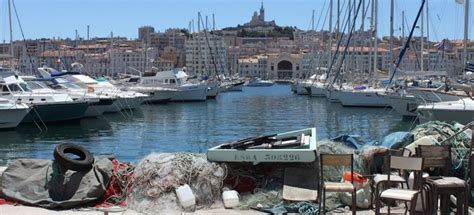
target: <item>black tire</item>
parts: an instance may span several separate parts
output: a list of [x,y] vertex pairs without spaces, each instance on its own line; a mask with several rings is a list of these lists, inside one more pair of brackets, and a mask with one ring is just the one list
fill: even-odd
[[[94,158],[92,154],[86,149],[78,145],[72,144],[60,144],[55,147],[54,153],[54,157],[57,163],[62,167],[66,169],[77,171],[89,171],[92,167],[94,162]],[[67,156],[67,153],[73,154],[79,157],[79,159],[73,159]]]

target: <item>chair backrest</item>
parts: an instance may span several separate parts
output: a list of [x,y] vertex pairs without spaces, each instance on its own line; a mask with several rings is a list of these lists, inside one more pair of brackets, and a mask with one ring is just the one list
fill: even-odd
[[324,180],[324,166],[336,167],[339,166],[350,166],[351,172],[351,180],[352,184],[353,182],[353,154],[320,154],[320,182],[322,183]]
[[351,166],[353,163],[353,154],[322,154],[320,155],[321,159],[321,166]]
[[[413,189],[417,189],[421,190],[422,188],[422,180],[423,158],[419,157],[414,157],[394,156],[390,156],[390,170],[395,169],[399,171],[399,173],[403,173],[407,173],[407,171],[413,171],[414,173],[414,181],[413,185],[414,185]],[[388,183],[390,183],[390,177],[391,173],[388,173]],[[409,174],[404,174],[406,178]]]
[[421,171],[423,168],[423,158],[418,157],[414,157],[394,156],[390,156],[390,169],[406,170],[417,171]]
[[426,145],[421,145],[417,147],[417,155],[420,157],[424,158],[423,165],[423,169],[432,168],[440,168],[440,170],[442,170],[444,175],[450,175],[451,165],[451,147],[447,145],[442,146]]

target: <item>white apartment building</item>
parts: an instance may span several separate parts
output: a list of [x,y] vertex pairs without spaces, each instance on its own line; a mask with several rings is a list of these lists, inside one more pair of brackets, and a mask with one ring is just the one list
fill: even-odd
[[124,49],[113,49],[108,51],[109,56],[110,54],[111,62],[110,67],[110,71],[107,75],[111,76],[115,76],[119,74],[128,73],[132,71],[129,67],[142,71],[149,70],[153,64],[149,63],[150,62],[145,63],[145,55],[144,51],[140,49],[136,50]]
[[266,69],[267,67],[267,57],[265,56],[252,56],[254,57],[242,58],[238,59],[238,74],[242,77],[249,77],[251,78],[256,77],[263,78],[267,78],[267,73]]
[[193,38],[189,39],[185,42],[186,58],[186,72],[190,75],[210,75],[221,74],[228,75],[227,58],[227,51],[226,46],[222,37],[208,33],[207,34],[208,42],[203,31],[202,33],[195,34]]

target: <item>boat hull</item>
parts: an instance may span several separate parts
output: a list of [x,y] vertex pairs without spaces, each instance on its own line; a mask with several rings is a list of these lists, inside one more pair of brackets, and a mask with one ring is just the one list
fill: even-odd
[[419,104],[415,97],[411,96],[391,95],[384,95],[385,100],[387,104],[391,106],[393,110],[404,117],[416,117],[416,110]]
[[303,146],[294,148],[278,149],[255,149],[249,148],[244,150],[234,149],[225,149],[221,147],[226,144],[219,145],[208,150],[207,155],[207,159],[211,161],[224,162],[251,162],[255,163],[266,162],[279,162],[283,163],[294,162],[313,162],[316,158],[316,128],[309,128],[305,129],[277,134],[273,136],[276,140],[291,137],[298,137],[302,135],[307,140]]
[[30,111],[32,109],[28,108],[17,108],[13,109],[1,109],[0,112],[0,129],[9,129],[16,128],[18,125]]
[[339,90],[340,94],[338,98],[343,106],[352,107],[370,107],[381,108],[390,107],[386,102],[383,96],[378,95],[377,92],[371,91],[340,91]]
[[447,110],[445,109],[437,110],[426,108],[427,109],[419,108],[417,111],[419,118],[422,123],[430,121],[442,121],[451,122],[453,121],[458,122],[462,124],[467,124],[473,121],[474,121],[474,110]]
[[22,121],[22,123],[45,122],[55,122],[64,121],[77,120],[83,118],[87,109],[89,105],[87,102],[80,102],[82,103],[76,102],[78,103],[51,103],[37,104],[33,105],[33,109],[26,115]]
[[296,85],[296,94],[299,95],[309,95],[309,93],[307,89],[308,86],[305,84],[300,83]]
[[114,101],[114,99],[99,99],[99,101],[94,103],[90,103],[89,106],[86,111],[84,117],[97,117],[103,114],[106,110],[110,108],[110,105],[112,105]]
[[218,94],[219,90],[218,83],[216,82],[211,82],[207,84],[208,89],[207,94],[207,98],[216,98]]
[[122,105],[121,105],[123,101],[120,101],[124,99],[123,98],[116,98],[111,105],[107,106],[107,109],[106,107],[104,113],[116,113],[121,111],[122,109]]
[[180,87],[175,94],[171,99],[171,101],[178,102],[202,101],[205,101],[207,97],[207,86],[205,85],[201,85],[197,86],[192,86]]
[[326,92],[325,88],[323,86],[319,86],[314,85],[306,87],[307,90],[310,96],[315,97],[322,97],[326,96],[325,92]]
[[333,103],[340,103],[339,96],[340,98],[341,91],[333,89],[326,89],[325,94],[326,97],[328,101],[332,102]]

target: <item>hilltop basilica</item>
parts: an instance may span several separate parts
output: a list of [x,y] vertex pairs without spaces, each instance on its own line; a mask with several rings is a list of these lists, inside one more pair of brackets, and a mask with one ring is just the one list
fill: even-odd
[[262,1],[261,3],[260,14],[257,13],[257,11],[255,11],[250,22],[244,24],[243,26],[252,28],[253,27],[275,27],[276,25],[275,21],[274,20],[270,21],[265,21],[265,10],[263,6],[263,0]]

